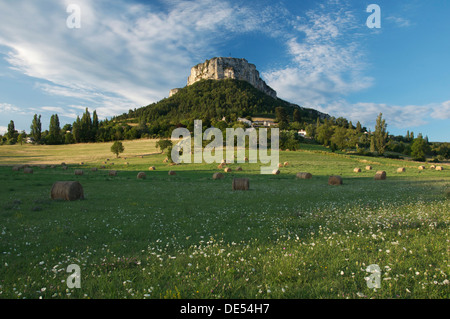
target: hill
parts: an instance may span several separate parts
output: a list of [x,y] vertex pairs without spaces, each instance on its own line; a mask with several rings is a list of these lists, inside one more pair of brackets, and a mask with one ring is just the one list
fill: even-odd
[[135,119],[139,118],[149,123],[153,123],[157,121],[163,122],[174,125],[181,124],[188,126],[190,122],[196,119],[209,120],[213,122],[215,120],[220,120],[224,117],[231,121],[235,121],[238,117],[257,116],[261,116],[274,117],[276,108],[280,106],[284,108],[288,116],[292,116],[295,109],[299,109],[303,120],[309,122],[315,121],[317,117],[324,118],[329,116],[314,109],[304,108],[281,99],[272,97],[260,91],[246,81],[233,79],[218,80],[201,80],[193,84],[180,89],[173,95],[158,102],[133,110],[116,117],[115,120]]

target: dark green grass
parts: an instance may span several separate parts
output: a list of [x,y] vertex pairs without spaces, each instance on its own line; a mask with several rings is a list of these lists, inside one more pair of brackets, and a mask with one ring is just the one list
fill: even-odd
[[[260,175],[258,164],[231,164],[231,168],[242,167],[244,171],[227,173],[223,180],[211,180],[212,173],[217,171],[217,164],[187,164],[172,166],[162,165],[163,154],[131,163],[126,167],[114,165],[119,171],[116,177],[108,176],[107,170],[89,171],[96,163],[63,169],[34,169],[33,176],[11,171],[11,167],[1,167],[0,204],[0,297],[7,298],[350,298],[449,298],[448,286],[449,216],[450,205],[444,189],[450,185],[449,171],[418,171],[416,165],[402,161],[344,156],[311,150],[300,152],[282,152],[280,162],[289,161],[289,166],[280,169],[281,175]],[[79,180],[84,187],[85,200],[70,202],[49,200],[51,185],[58,180]],[[369,264],[377,264],[382,270],[382,287],[375,291],[367,287],[364,277],[369,275],[365,270]],[[81,289],[68,289],[66,267],[75,263],[81,267]],[[250,178],[250,191],[231,191],[231,183],[234,176]],[[328,175],[343,175],[344,186],[327,186]],[[388,180],[376,182],[373,177],[377,169],[387,170]],[[312,180],[297,180],[294,174],[305,170],[313,174]],[[370,162],[374,170],[365,172],[363,159]],[[136,180],[138,171],[146,171],[146,180]],[[74,168],[82,168],[86,173],[82,176],[73,175]],[[407,166],[407,171],[401,174],[395,173],[396,167]],[[364,170],[359,174],[351,172],[357,165]],[[176,170],[177,176],[167,176],[168,169]],[[147,171],[149,165],[156,165],[157,171]]]

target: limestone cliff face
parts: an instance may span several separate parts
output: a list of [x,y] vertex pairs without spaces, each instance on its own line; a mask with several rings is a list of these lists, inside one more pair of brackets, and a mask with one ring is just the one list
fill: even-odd
[[216,80],[229,79],[234,79],[247,81],[256,88],[274,98],[276,98],[276,91],[269,87],[260,77],[255,65],[248,63],[248,61],[244,59],[223,57],[216,57],[199,64],[191,68],[191,73],[188,79],[187,84],[188,86],[203,79],[209,80],[210,79]]

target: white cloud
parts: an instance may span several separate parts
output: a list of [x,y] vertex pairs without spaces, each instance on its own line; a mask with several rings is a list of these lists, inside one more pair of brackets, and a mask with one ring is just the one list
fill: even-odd
[[3,135],[7,132],[7,127],[3,126],[0,126],[0,134]]
[[46,81],[36,86],[48,94],[85,100],[105,116],[115,115],[131,108],[143,106],[167,96],[170,89],[184,84],[191,66],[197,63],[201,57],[210,56],[218,44],[235,33],[241,33],[259,29],[264,30],[273,18],[267,10],[256,11],[248,6],[237,6],[225,1],[202,0],[198,1],[173,1],[164,3],[165,10],[157,9],[154,4],[132,5],[124,1],[113,2],[81,0],[77,2],[81,10],[81,29],[69,29],[66,25],[66,6],[73,1],[48,1],[33,2],[25,0],[19,0],[12,2],[0,2],[1,22],[0,44],[8,48],[6,60],[13,68],[29,76]]
[[431,114],[431,118],[432,117],[435,119],[450,119],[450,100],[449,100],[439,104],[435,105]]
[[263,73],[264,77],[270,86],[274,88],[280,97],[305,106],[314,108],[331,102],[348,94],[362,90],[371,86],[373,82],[372,78],[363,74],[365,65],[364,60],[364,54],[358,42],[358,34],[349,32],[358,28],[355,24],[356,19],[351,12],[343,6],[334,7],[321,6],[316,10],[308,11],[304,17],[298,17],[298,23],[295,28],[296,33],[292,33],[286,43],[291,59],[283,68]]
[[395,24],[400,27],[404,27],[402,28],[408,27],[412,25],[411,21],[405,18],[393,16],[389,16],[385,19]]

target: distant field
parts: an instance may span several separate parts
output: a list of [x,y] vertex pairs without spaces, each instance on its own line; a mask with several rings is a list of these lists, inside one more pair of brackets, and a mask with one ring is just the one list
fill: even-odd
[[[118,160],[109,150],[111,143],[58,146],[0,146],[0,298],[358,298],[449,298],[450,199],[446,192],[450,187],[450,165],[441,170],[418,170],[419,163],[397,160],[335,154],[319,146],[303,145],[301,151],[280,153],[280,163],[289,162],[288,166],[280,168],[281,175],[261,175],[259,164],[229,164],[233,171],[222,180],[212,180],[212,173],[220,171],[215,164],[185,164],[173,166],[163,163],[164,155],[157,152],[154,140],[124,141],[125,151]],[[86,199],[72,202],[51,201],[49,195],[52,184],[60,180],[78,180],[83,186]],[[42,169],[34,165],[32,176],[11,170],[13,164],[70,164],[67,171],[60,167]],[[67,288],[67,268],[70,264],[78,264],[81,270],[81,288]],[[381,269],[381,288],[369,289],[364,278],[369,276],[366,267],[375,264]],[[250,191],[231,191],[232,177],[249,177]],[[328,176],[340,174],[345,182],[342,186],[327,186]],[[309,180],[295,179],[296,172],[310,172],[314,177]],[[386,170],[387,180],[374,181],[376,170]],[[98,167],[108,158],[108,168],[91,173],[90,167]],[[146,180],[136,180],[138,171],[146,171]],[[84,169],[84,176],[74,176],[74,169]],[[118,176],[108,176],[108,169],[118,170]],[[396,173],[397,167],[406,167],[406,173]],[[168,177],[168,170],[176,171],[177,175]],[[362,173],[353,173],[355,167],[361,167]],[[374,170],[366,171],[365,165],[372,165]],[[156,166],[156,171],[149,171],[148,166]]]

